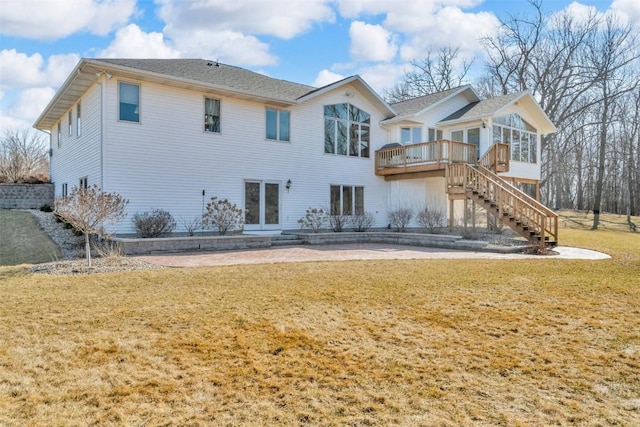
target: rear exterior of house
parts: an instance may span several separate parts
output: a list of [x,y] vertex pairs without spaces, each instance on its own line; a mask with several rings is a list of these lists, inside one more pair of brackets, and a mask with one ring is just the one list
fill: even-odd
[[[97,184],[105,192],[116,192],[129,200],[128,217],[109,230],[123,235],[134,232],[130,219],[133,214],[159,208],[171,211],[179,225],[201,217],[206,203],[214,196],[228,199],[245,210],[246,232],[274,232],[299,228],[298,221],[310,206],[350,215],[371,212],[378,227],[388,226],[387,211],[401,204],[419,208],[428,204],[442,206],[453,220],[465,216],[449,193],[445,163],[474,163],[497,142],[513,149],[517,138],[518,156],[503,175],[535,187],[540,177],[540,134],[556,130],[527,92],[488,103],[480,100],[471,87],[466,86],[395,105],[386,104],[358,75],[319,89],[271,78],[235,67],[203,60],[155,60],[83,59],[74,70],[34,125],[51,134],[51,177],[57,198],[67,196],[73,187]],[[415,162],[411,169],[397,169],[398,158]],[[419,148],[428,159],[406,152],[407,147]],[[395,146],[405,150],[399,157],[389,155]],[[438,168],[433,168],[433,156],[438,157]]]

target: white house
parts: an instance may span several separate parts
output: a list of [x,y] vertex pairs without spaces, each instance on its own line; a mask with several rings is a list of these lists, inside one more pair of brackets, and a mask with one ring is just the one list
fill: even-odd
[[237,67],[200,59],[82,59],[33,125],[51,135],[50,170],[57,198],[67,195],[73,186],[97,185],[106,192],[116,192],[129,200],[128,217],[110,230],[120,233],[132,233],[131,215],[157,208],[169,210],[179,222],[201,217],[206,202],[213,196],[227,199],[246,210],[246,232],[276,231],[299,228],[298,221],[309,207],[322,207],[349,215],[371,211],[378,227],[387,226],[387,211],[397,203],[412,203],[415,207],[434,202],[446,206],[452,217],[462,215],[452,201],[467,198],[454,195],[451,164],[480,164],[489,168],[490,157],[494,159],[493,171],[515,183],[532,185],[535,190],[540,178],[540,135],[556,131],[553,125],[528,92],[482,100],[469,85],[389,105],[358,75],[318,88],[280,80]]

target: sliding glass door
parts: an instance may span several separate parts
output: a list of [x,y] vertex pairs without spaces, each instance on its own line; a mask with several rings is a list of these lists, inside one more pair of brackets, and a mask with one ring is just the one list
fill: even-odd
[[264,230],[277,229],[281,228],[280,223],[280,184],[275,182],[246,180],[244,189],[245,195],[245,229],[249,231],[252,230]]

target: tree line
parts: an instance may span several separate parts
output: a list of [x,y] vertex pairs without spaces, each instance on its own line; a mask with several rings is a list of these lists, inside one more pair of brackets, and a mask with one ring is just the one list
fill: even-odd
[[[542,202],[555,209],[593,210],[595,229],[598,225],[600,211],[631,215],[640,215],[640,151],[639,147],[640,91],[640,29],[614,15],[591,12],[586,16],[577,17],[566,11],[550,15],[544,14],[541,0],[532,0],[528,11],[523,16],[512,16],[500,21],[500,27],[495,35],[482,39],[484,54],[481,75],[475,79],[474,85],[482,97],[489,97],[526,90],[531,93],[558,129],[558,133],[542,136],[541,183]],[[387,101],[394,102],[458,86],[466,81],[472,61],[459,59],[459,48],[447,47],[431,52],[423,59],[412,63],[413,67],[395,87],[385,93]]]

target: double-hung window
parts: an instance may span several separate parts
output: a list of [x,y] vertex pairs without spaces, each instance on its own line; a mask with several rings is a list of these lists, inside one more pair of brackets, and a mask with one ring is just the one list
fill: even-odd
[[330,211],[331,215],[364,215],[364,187],[360,186],[331,185],[330,192]]
[[123,82],[119,82],[119,120],[140,123],[140,85]]
[[266,108],[266,139],[281,141],[290,141],[290,112],[271,108]]
[[205,98],[204,101],[204,132],[220,133],[220,100],[216,99],[209,98]]
[[325,153],[357,157],[369,158],[370,132],[370,115],[366,112],[348,103],[342,103],[343,104],[328,105],[324,107],[325,127],[325,142],[324,147]]

